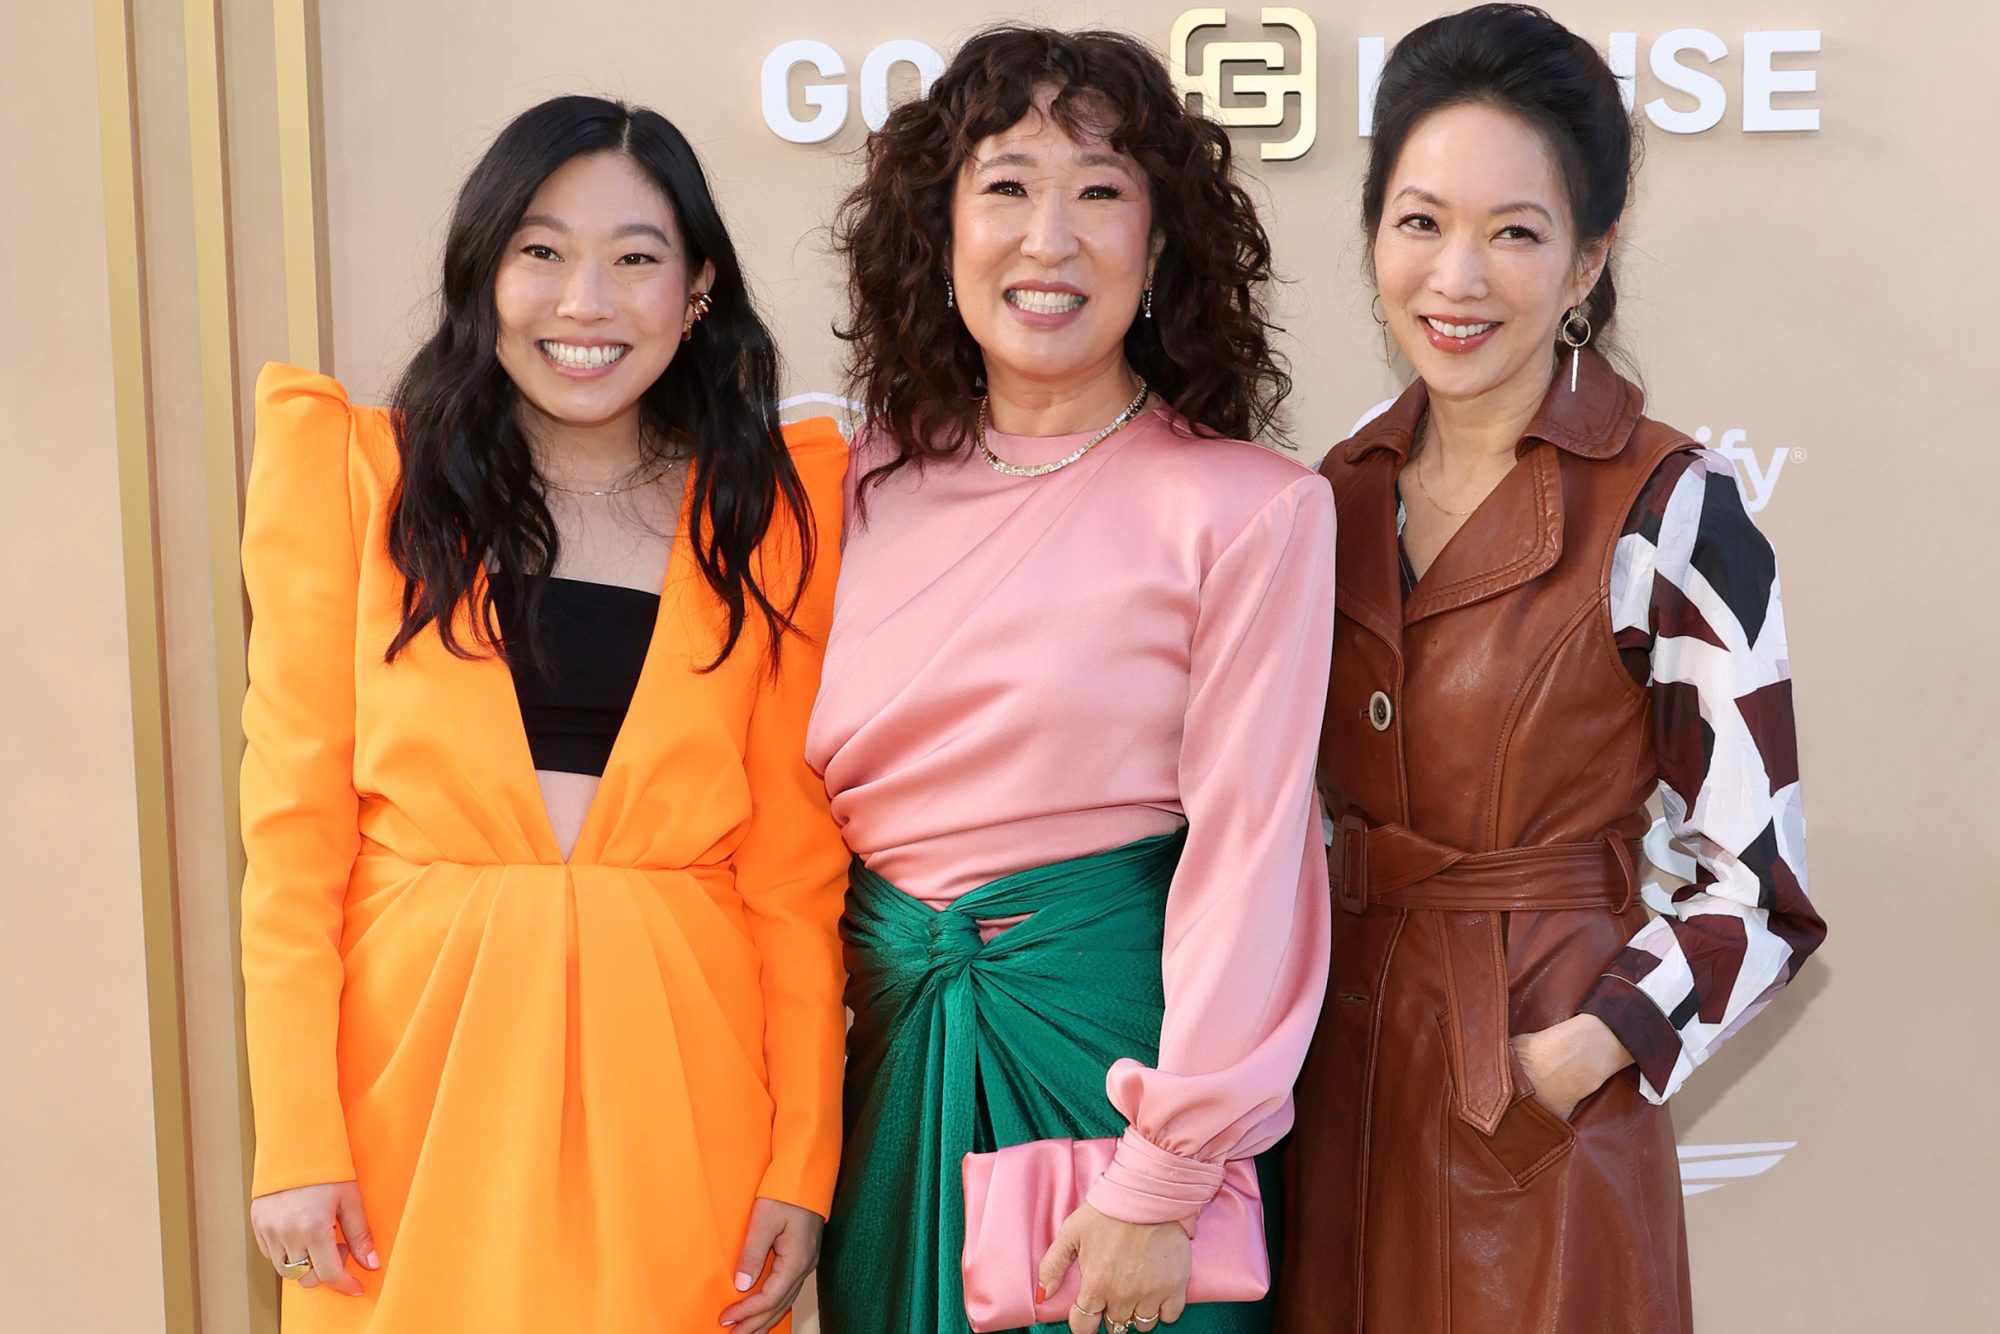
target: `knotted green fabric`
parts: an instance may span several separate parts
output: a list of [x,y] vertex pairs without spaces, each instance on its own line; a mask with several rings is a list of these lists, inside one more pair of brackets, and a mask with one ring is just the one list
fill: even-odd
[[[846,1000],[854,1013],[845,1083],[846,1145],[819,1270],[822,1329],[828,1334],[966,1334],[960,1265],[964,1230],[962,1156],[1041,1138],[1097,1138],[1121,1135],[1126,1123],[1105,1096],[1105,1072],[1119,1058],[1155,1063],[1164,1008],[1161,961],[1165,903],[1184,840],[1183,831],[1003,877],[967,893],[941,912],[906,894],[856,861],[842,927],[850,976]],[[1191,1306],[1174,1334],[1262,1334],[1270,1328],[1266,1303]],[[1268,1222],[1279,1216],[1275,1173],[1259,1162]],[[1026,919],[982,943],[977,922],[1026,914]],[[1067,1325],[1033,1326],[1053,1334]]]

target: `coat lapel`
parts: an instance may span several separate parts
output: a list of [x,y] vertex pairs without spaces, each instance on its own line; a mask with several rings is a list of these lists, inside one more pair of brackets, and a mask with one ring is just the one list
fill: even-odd
[[1341,611],[1401,655],[1403,635],[1403,594],[1396,517],[1395,480],[1425,400],[1421,380],[1407,389],[1397,402],[1332,452],[1325,471],[1334,487],[1339,517],[1335,574],[1337,603]]
[[1393,456],[1378,453],[1350,470],[1335,491],[1339,520],[1336,542],[1336,599],[1340,610],[1400,653],[1402,640],[1402,592],[1396,530]]
[[[1531,582],[1551,569],[1561,556],[1565,537],[1562,453],[1593,460],[1616,456],[1623,448],[1639,418],[1644,396],[1593,349],[1584,351],[1574,391],[1566,367],[1554,377],[1539,409],[1522,434],[1517,464],[1443,548],[1415,587],[1402,612],[1405,624],[1489,599]],[[1401,467],[1424,402],[1417,398],[1395,462]],[[1404,399],[1422,393],[1419,384]]]
[[1561,554],[1563,542],[1563,506],[1560,470],[1554,445],[1535,443],[1450,539],[1418,582],[1404,610],[1405,623],[1476,603],[1519,587],[1551,569]]

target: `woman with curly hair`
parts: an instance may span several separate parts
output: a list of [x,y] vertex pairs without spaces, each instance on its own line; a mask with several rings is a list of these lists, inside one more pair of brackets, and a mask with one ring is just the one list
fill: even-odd
[[849,264],[854,377],[867,417],[850,461],[850,518],[825,677],[807,742],[856,861],[844,924],[851,978],[846,1150],[822,1263],[823,1320],[831,1334],[947,1334],[968,1328],[967,1282],[1007,1279],[974,1271],[961,1180],[966,1155],[1034,1141],[1100,1139],[1109,1167],[1081,1187],[1045,1254],[1029,1256],[1018,1279],[1044,1329],[1266,1331],[1262,1302],[1187,1304],[1191,1235],[1230,1171],[1256,1189],[1250,1164],[1290,1128],[1292,1087],[1323,997],[1330,914],[1312,774],[1331,634],[1334,509],[1322,478],[1249,439],[1269,427],[1290,384],[1271,350],[1260,294],[1269,277],[1269,244],[1216,125],[1186,111],[1156,55],[1126,36],[1003,27],[970,40],[924,97],[900,107],[868,144],[866,176],[844,204],[836,234]]

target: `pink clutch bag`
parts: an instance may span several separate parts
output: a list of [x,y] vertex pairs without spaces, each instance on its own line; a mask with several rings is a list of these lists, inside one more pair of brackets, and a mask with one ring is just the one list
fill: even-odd
[[[966,1311],[972,1331],[1005,1331],[1037,1323],[1066,1320],[1079,1292],[1080,1268],[1072,1265],[1060,1289],[1038,1304],[1034,1298],[1039,1266],[1061,1225],[1111,1163],[1118,1139],[1035,1140],[988,1153],[970,1153],[962,1159],[966,1220],[962,1267]],[[1254,1302],[1269,1292],[1270,1274],[1260,1191],[1253,1160],[1228,1162],[1221,1190],[1196,1218],[1187,1302]]]

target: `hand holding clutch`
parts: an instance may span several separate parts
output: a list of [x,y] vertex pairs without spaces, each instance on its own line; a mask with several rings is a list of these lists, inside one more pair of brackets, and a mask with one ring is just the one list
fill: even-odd
[[[1066,1327],[1073,1334],[1103,1334],[1099,1325],[1115,1334],[1129,1334],[1129,1327],[1150,1331],[1156,1323],[1176,1322],[1184,1312],[1191,1261],[1191,1238],[1181,1222],[1133,1223],[1104,1214],[1086,1199],[1066,1220],[1039,1265],[1037,1295],[1077,1288]],[[1073,1270],[1080,1278],[1080,1285],[1067,1282]]]
[[[1061,1228],[1111,1162],[1117,1139],[1031,1141],[990,1153],[966,1155],[963,1161],[966,1224],[962,1269],[967,1314],[972,1330],[984,1333],[1067,1319],[1081,1287],[1080,1267],[1072,1264],[1063,1285],[1040,1302],[1034,1299],[1039,1265]],[[1258,1300],[1271,1286],[1260,1192],[1251,1160],[1229,1162],[1221,1189],[1196,1220],[1187,1293],[1188,1303]]]

